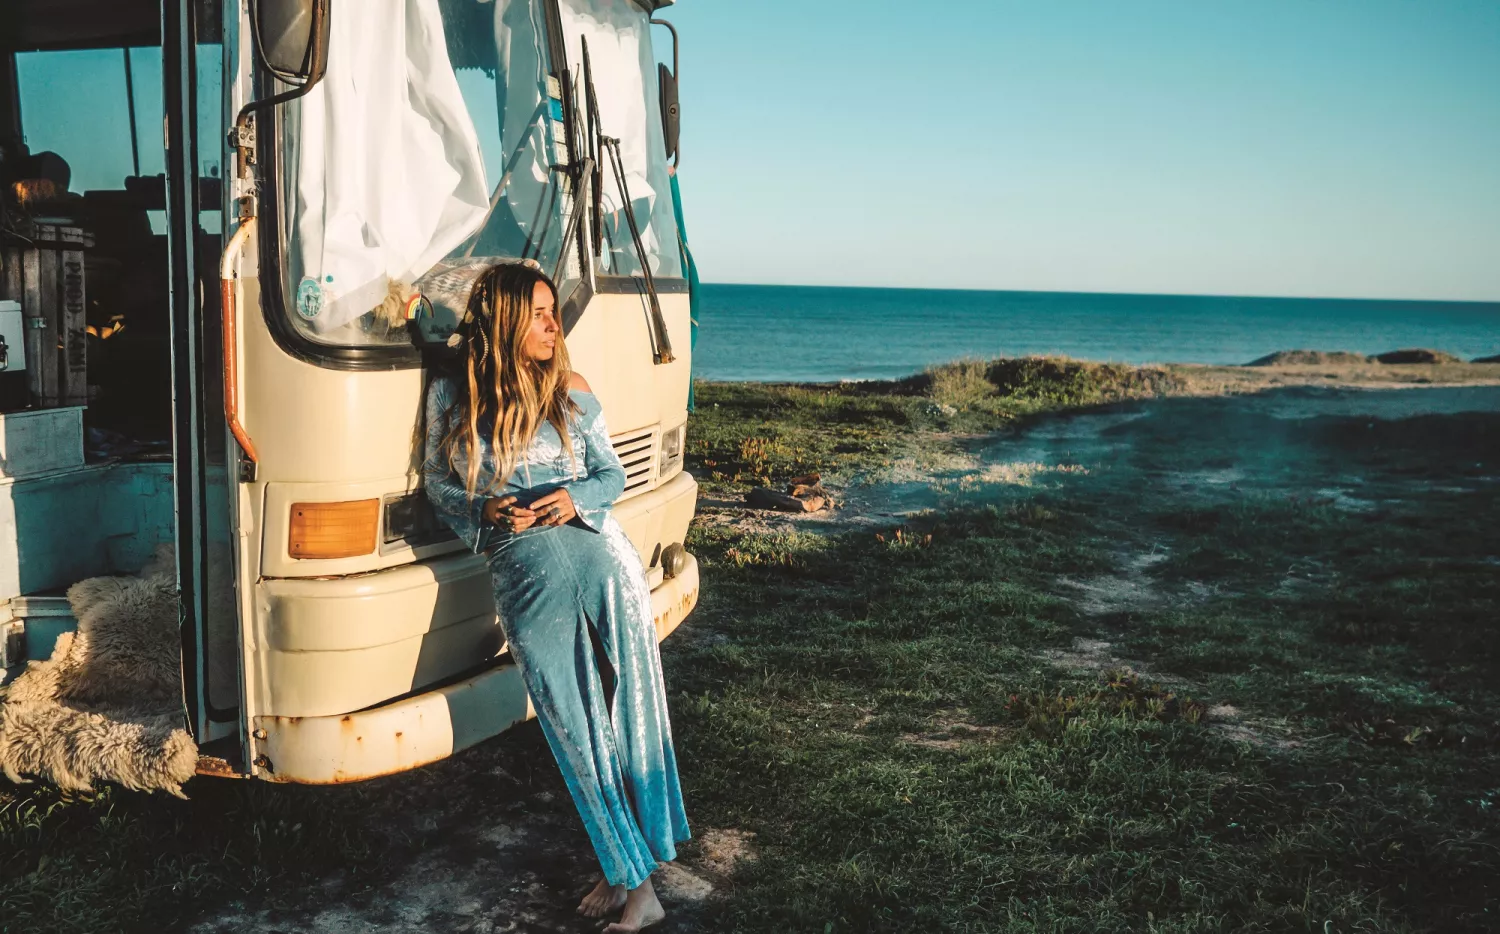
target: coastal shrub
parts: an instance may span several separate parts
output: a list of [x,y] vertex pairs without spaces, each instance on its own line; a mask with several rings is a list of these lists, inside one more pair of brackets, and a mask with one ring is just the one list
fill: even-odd
[[1348,365],[1369,363],[1369,358],[1364,355],[1345,351],[1284,350],[1267,355],[1250,362],[1246,366],[1259,367],[1297,365]]
[[989,363],[977,360],[964,360],[928,369],[926,374],[928,381],[927,393],[935,403],[963,410],[982,400],[994,396],[995,388],[988,378]]
[[1165,369],[1073,360],[1065,357],[1033,357],[992,360],[985,376],[1001,395],[1067,405],[1087,405],[1132,398],[1156,396],[1184,388],[1185,382],[1182,377]]
[[1439,364],[1462,363],[1461,359],[1451,354],[1441,351],[1423,348],[1412,348],[1396,350],[1377,355],[1373,359],[1383,364]]

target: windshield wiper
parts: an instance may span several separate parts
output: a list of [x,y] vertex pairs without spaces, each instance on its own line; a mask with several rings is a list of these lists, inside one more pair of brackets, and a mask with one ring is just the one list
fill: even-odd
[[[620,148],[620,139],[598,133],[598,118],[597,101],[586,37],[581,37],[585,88],[587,92],[591,142],[597,141],[601,157],[607,154],[622,204],[621,210],[625,217],[639,262],[647,300],[648,332],[650,336],[654,363],[658,365],[670,363],[675,359],[640,228],[636,218],[627,183]],[[596,219],[602,217],[602,194],[596,181],[595,190]],[[599,227],[596,222],[596,245]]]

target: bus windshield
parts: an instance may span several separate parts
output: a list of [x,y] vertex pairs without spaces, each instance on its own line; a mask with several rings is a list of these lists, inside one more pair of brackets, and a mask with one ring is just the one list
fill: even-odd
[[[312,92],[281,109],[281,188],[287,313],[305,337],[344,346],[407,342],[406,311],[423,278],[447,268],[506,259],[536,259],[548,273],[560,272],[562,292],[580,275],[578,241],[563,249],[574,207],[572,185],[562,168],[573,161],[563,121],[563,88],[550,53],[547,0],[370,0],[357,17],[333,15],[327,76]],[[627,0],[563,0],[561,6],[568,72],[577,88],[582,76],[580,39],[588,37],[602,132],[620,139],[631,198],[653,273],[671,278],[681,274],[662,138],[647,13]],[[640,267],[612,176],[605,174],[602,187],[602,245],[596,267],[604,274],[639,275]]]

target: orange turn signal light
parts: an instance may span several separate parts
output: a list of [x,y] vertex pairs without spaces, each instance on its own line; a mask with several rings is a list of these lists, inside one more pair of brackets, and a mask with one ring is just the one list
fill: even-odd
[[341,558],[370,554],[376,550],[380,505],[379,498],[357,501],[309,503],[294,503],[291,508],[289,551],[292,558],[307,559]]

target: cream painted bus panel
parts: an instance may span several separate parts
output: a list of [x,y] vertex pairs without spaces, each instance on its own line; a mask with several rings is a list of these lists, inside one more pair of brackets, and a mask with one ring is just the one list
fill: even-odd
[[261,310],[258,280],[244,279],[242,307],[243,365],[242,420],[259,454],[259,481],[353,483],[406,475],[414,469],[414,432],[421,403],[422,373],[418,368],[389,371],[342,371],[309,364],[287,354],[274,343]]
[[656,425],[678,425],[685,419],[688,384],[690,321],[687,295],[660,295],[664,316],[678,356],[672,364],[656,365],[653,361],[642,297],[637,294],[594,294],[586,311],[566,340],[573,369],[582,374],[600,399],[610,431],[619,434]]
[[264,651],[259,653],[269,691],[262,714],[282,716],[324,716],[345,713],[378,704],[477,666],[499,653],[504,645],[500,629],[492,611],[478,618],[457,621],[418,637],[394,643],[342,652],[298,652]]
[[617,507],[617,513],[623,513],[619,520],[631,542],[642,555],[643,563],[649,563],[658,543],[664,548],[670,544],[683,542],[696,505],[697,483],[689,474],[680,473],[656,491],[657,496],[641,498],[643,508],[638,511],[628,510],[637,500],[630,500]]
[[332,580],[281,580],[264,582],[268,621],[262,645],[274,651],[307,652],[332,652],[375,647],[422,636],[451,621],[494,614],[494,602],[484,557],[466,552],[448,559],[402,567],[378,574]]

